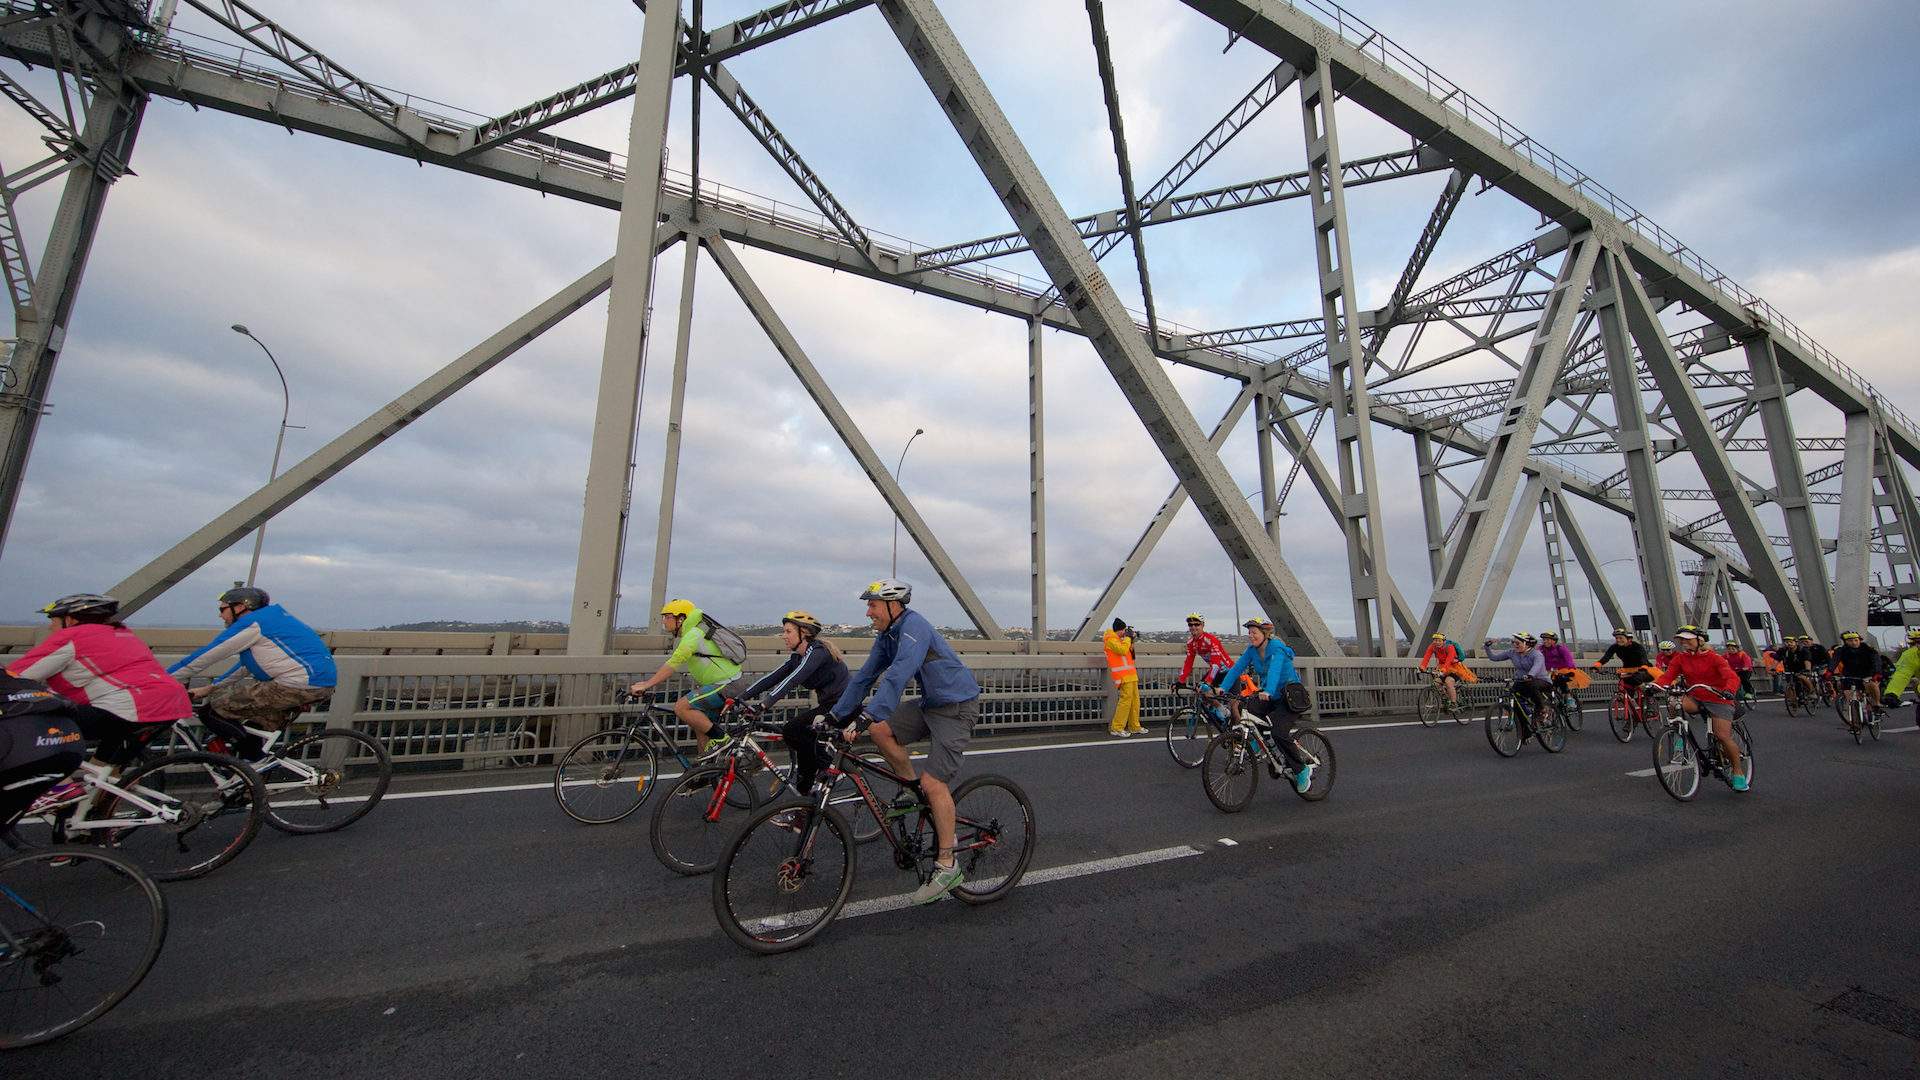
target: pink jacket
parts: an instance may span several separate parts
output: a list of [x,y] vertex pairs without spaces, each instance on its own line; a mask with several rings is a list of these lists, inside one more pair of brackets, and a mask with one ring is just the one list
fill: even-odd
[[52,689],[77,703],[92,705],[126,720],[145,723],[170,722],[193,716],[193,706],[183,686],[165,671],[149,649],[131,629],[100,624],[81,624],[51,633],[47,639],[8,666],[8,671],[17,676],[46,682]]

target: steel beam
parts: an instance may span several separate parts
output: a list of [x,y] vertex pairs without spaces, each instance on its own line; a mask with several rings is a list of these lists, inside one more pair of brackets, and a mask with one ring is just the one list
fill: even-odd
[[1864,410],[1845,414],[1845,447],[1841,480],[1842,500],[1837,529],[1834,617],[1843,626],[1857,629],[1865,625],[1868,610],[1869,538],[1873,526],[1874,436],[1872,415]]
[[1729,572],[1723,564],[1720,569],[1720,593],[1732,623],[1732,632],[1741,649],[1757,659],[1759,655],[1744,608],[1739,599],[1735,585]]
[[1028,320],[1029,453],[1030,457],[1030,652],[1038,652],[1047,635],[1047,554],[1045,500],[1045,436],[1042,332],[1045,324],[1036,317]]
[[689,352],[699,246],[691,237],[683,234],[683,268],[676,326],[674,361],[671,378],[669,413],[667,418],[651,586],[647,611],[650,621],[666,601],[681,445]]
[[1416,430],[1413,434],[1423,521],[1425,527],[1431,581],[1436,588],[1443,573],[1446,546],[1439,504],[1437,477],[1438,471],[1431,433],[1424,430]]
[[1506,592],[1521,551],[1530,535],[1533,518],[1532,507],[1540,501],[1546,489],[1546,479],[1538,474],[1530,476],[1520,495],[1513,501],[1517,507],[1488,569],[1476,603],[1469,605],[1463,602],[1461,607],[1471,606],[1472,613],[1461,628],[1465,632],[1454,639],[1470,648],[1484,642]]
[[[1090,23],[1097,68],[1101,82],[1124,205],[1130,209],[1139,205],[1137,201],[1106,26],[1103,0],[1084,0]],[[1132,242],[1150,340],[1158,342],[1159,334],[1147,257],[1138,215],[1129,212],[1127,233]]]
[[1555,605],[1556,629],[1562,642],[1577,655],[1579,648],[1578,629],[1573,608],[1569,575],[1566,567],[1564,538],[1557,519],[1558,503],[1549,489],[1543,492],[1538,504],[1538,515],[1541,527],[1544,551],[1547,558],[1550,591]]
[[712,234],[701,238],[723,274],[877,489],[976,628],[989,640],[1005,640],[1005,634],[857,426],[727,242]]
[[1268,536],[1278,549],[1280,545],[1279,517],[1280,509],[1270,427],[1266,421],[1272,410],[1274,400],[1264,395],[1256,395],[1254,409],[1256,420],[1254,427],[1257,464],[1262,502],[1262,518]]
[[1404,307],[1451,217],[1457,208],[1468,186],[1469,175],[1455,168],[1448,178],[1388,302],[1383,309],[1381,322],[1392,323]]
[[912,62],[1044,268],[1160,450],[1262,605],[1300,651],[1309,655],[1338,655],[1339,645],[1296,578],[1269,541],[1220,460],[1077,233],[1027,151],[932,0],[884,0],[878,5]]
[[1534,436],[1564,364],[1569,338],[1594,272],[1599,245],[1588,232],[1575,237],[1563,261],[1544,314],[1519,371],[1502,420],[1490,443],[1477,481],[1465,500],[1460,528],[1429,601],[1420,637],[1440,632],[1458,641],[1474,614],[1472,608],[1488,572],[1499,528],[1505,523]]
[[1602,611],[1607,617],[1609,627],[1630,627],[1626,612],[1619,602],[1604,572],[1604,563],[1599,560],[1566,500],[1561,485],[1553,484],[1549,488],[1547,497],[1553,501],[1556,523],[1563,539],[1574,555]]
[[1723,569],[1717,558],[1701,559],[1697,583],[1687,610],[1687,621],[1704,628],[1709,624],[1709,614]]
[[[614,278],[614,260],[609,260],[585,274],[280,475],[113,587],[110,593],[121,600],[121,613],[132,613],[167,591],[277,514],[576,311],[605,293]],[[658,242],[671,243],[677,230],[662,229]]]
[[1730,458],[1717,441],[1718,435],[1692,386],[1637,272],[1616,257],[1615,289],[1629,330],[1707,485],[1711,488],[1747,563],[1751,582],[1766,600],[1787,633],[1811,632],[1807,611],[1785,573]]
[[1916,504],[1913,489],[1891,442],[1884,416],[1877,406],[1874,416],[1874,475],[1878,485],[1873,515],[1889,572],[1887,585],[1904,626],[1911,628],[1920,622],[1920,613],[1915,610],[1914,601],[1920,600],[1920,539],[1920,504]]
[[655,259],[654,230],[660,215],[662,164],[679,27],[677,4],[656,3],[645,16],[616,242],[615,265],[598,386],[567,645],[569,655],[604,655],[609,650],[616,621],[623,552],[631,506],[632,461],[651,319],[650,310]]

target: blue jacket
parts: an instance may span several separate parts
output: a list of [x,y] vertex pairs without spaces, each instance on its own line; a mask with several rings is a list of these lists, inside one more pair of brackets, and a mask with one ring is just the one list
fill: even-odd
[[1251,673],[1262,692],[1277,698],[1285,684],[1301,681],[1294,665],[1295,652],[1286,644],[1276,639],[1269,639],[1263,647],[1247,649],[1218,684],[1231,690],[1243,673]]
[[[877,721],[887,721],[895,711],[910,680],[919,681],[923,703],[928,706],[950,705],[976,698],[982,693],[976,679],[925,617],[910,609],[877,637],[868,658],[832,709],[834,717],[844,722],[858,712],[865,701],[867,712]],[[872,701],[865,700],[871,688]]]
[[1544,659],[1539,649],[1535,648],[1523,654],[1513,650],[1489,650],[1487,654],[1490,660],[1508,660],[1513,666],[1515,680],[1526,679],[1546,680],[1548,676]]
[[328,688],[336,686],[337,672],[331,653],[317,633],[277,604],[240,615],[208,644],[170,667],[168,673],[190,677],[236,657],[255,679],[297,687]]

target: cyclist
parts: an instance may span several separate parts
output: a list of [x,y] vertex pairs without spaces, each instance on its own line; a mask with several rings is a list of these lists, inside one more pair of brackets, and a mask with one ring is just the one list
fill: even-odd
[[1835,687],[1831,676],[1832,654],[1828,647],[1807,635],[1800,635],[1801,646],[1808,659],[1809,670],[1817,675],[1820,693],[1824,699],[1829,699],[1835,694]]
[[1750,699],[1754,693],[1750,680],[1755,665],[1752,657],[1741,649],[1737,640],[1729,639],[1723,643],[1724,656],[1739,681],[1739,690]]
[[1607,661],[1617,657],[1620,662],[1618,676],[1621,684],[1630,693],[1637,694],[1642,686],[1652,681],[1659,672],[1650,666],[1645,645],[1633,637],[1627,629],[1617,627],[1612,630],[1613,643],[1592,666],[1597,670],[1603,668]]
[[1737,792],[1747,792],[1749,779],[1742,767],[1739,748],[1731,733],[1738,681],[1725,659],[1709,647],[1702,631],[1688,624],[1677,629],[1674,636],[1685,646],[1676,652],[1655,684],[1666,688],[1683,679],[1688,692],[1682,703],[1683,712],[1705,716],[1729,763],[1732,787]]
[[52,789],[79,767],[84,758],[84,739],[77,719],[78,707],[43,684],[0,671],[0,828],[10,824],[39,800],[42,809],[76,796],[42,798],[43,794],[54,796]]
[[1842,645],[1832,652],[1831,673],[1838,676],[1839,686],[1857,686],[1867,694],[1867,708],[1874,708],[1873,703],[1881,700],[1880,652],[1866,642],[1858,632],[1849,630],[1842,635]]
[[[96,594],[75,594],[59,598],[39,610],[49,620],[49,636],[6,668],[9,675],[48,684],[51,689],[76,704],[74,715],[86,740],[96,743],[95,760],[117,771],[136,757],[151,735],[193,714],[193,704],[182,686],[169,676],[142,640],[117,619],[119,600]],[[64,798],[80,794],[80,785],[74,782],[53,793]]]
[[[842,737],[850,742],[864,726],[894,773],[910,780],[910,790],[901,794],[910,800],[916,792],[931,812],[939,846],[932,876],[912,894],[913,903],[931,903],[964,881],[954,855],[956,816],[952,788],[979,712],[980,684],[925,617],[909,609],[912,586],[896,579],[880,579],[869,584],[860,594],[877,634],[870,655],[831,710],[837,725],[843,725]],[[925,768],[916,776],[905,744],[930,739]],[[908,683],[917,680],[922,696],[916,701],[902,701]]]
[[[1267,725],[1274,743],[1289,763],[1296,792],[1309,791],[1314,768],[1299,751],[1294,736],[1293,711],[1286,706],[1283,693],[1286,685],[1301,682],[1294,664],[1295,651],[1275,636],[1273,623],[1254,617],[1243,624],[1249,639],[1249,647],[1227,672],[1222,683],[1231,686],[1244,675],[1251,676],[1259,691],[1235,702]],[[1276,710],[1285,716],[1284,726],[1275,715]]]
[[[264,744],[247,726],[275,730],[285,726],[297,712],[330,700],[338,676],[329,648],[314,630],[272,601],[265,591],[248,586],[237,586],[219,595],[217,611],[226,627],[206,645],[166,669],[182,683],[226,660],[237,661],[212,684],[187,691],[201,705],[199,716],[209,729],[225,738],[243,760],[254,761],[264,754]],[[244,668],[250,678],[233,677]]]
[[1556,631],[1543,631],[1539,636],[1540,645],[1538,650],[1554,685],[1564,690],[1579,691],[1590,685],[1590,679],[1578,669],[1576,661],[1570,648],[1560,642]]
[[1143,731],[1140,721],[1140,697],[1135,651],[1137,632],[1116,616],[1110,629],[1103,633],[1103,644],[1112,679],[1116,686],[1117,698],[1114,714],[1110,723],[1110,735],[1124,738]]
[[732,740],[723,732],[719,737],[710,739],[709,734],[729,699],[727,687],[740,678],[740,666],[712,647],[706,630],[704,613],[688,599],[673,599],[664,604],[660,614],[664,631],[677,640],[674,649],[656,672],[629,688],[631,693],[639,695],[670,679],[677,670],[684,670],[697,685],[694,691],[674,702],[675,715],[697,736],[697,756],[724,749]]
[[1781,689],[1781,680],[1783,669],[1780,657],[1782,649],[1776,644],[1770,642],[1761,655],[1761,665],[1770,677],[1773,692],[1778,693]]
[[1811,662],[1809,653],[1799,636],[1789,635],[1779,656],[1783,674],[1796,690],[1796,696],[1809,699],[1815,695],[1815,687],[1810,675]]
[[1422,657],[1419,670],[1426,673],[1430,664],[1443,675],[1443,684],[1451,707],[1457,705],[1457,687],[1462,682],[1477,682],[1477,677],[1463,664],[1458,647],[1441,633],[1435,633]]
[[1504,650],[1495,649],[1493,639],[1487,639],[1483,644],[1488,659],[1509,661],[1515,670],[1511,689],[1532,707],[1531,717],[1537,719],[1543,716],[1546,708],[1546,692],[1550,684],[1545,661],[1540,651],[1535,648],[1537,641],[1531,634],[1519,633],[1510,638],[1511,648]]
[[1658,646],[1658,651],[1654,660],[1654,667],[1663,671],[1667,668],[1676,650],[1675,643],[1671,640],[1662,640]]
[[1916,673],[1920,673],[1920,627],[1907,630],[1906,647],[1901,653],[1895,666],[1895,670],[1885,687],[1883,704],[1891,709],[1900,705],[1900,696],[1912,682]]
[[[1217,636],[1206,630],[1204,615],[1190,612],[1185,618],[1189,633],[1184,661],[1179,677],[1174,684],[1176,688],[1188,688],[1197,660],[1206,667],[1200,677],[1200,686],[1205,689],[1217,689],[1224,681],[1223,676],[1232,664],[1232,659]],[[1224,718],[1216,706],[1207,706],[1206,710],[1218,727],[1224,723]]]
[[787,720],[782,729],[795,768],[794,787],[803,794],[809,793],[823,756],[813,726],[815,719],[824,719],[844,692],[850,676],[843,657],[833,644],[820,638],[822,623],[807,611],[793,610],[784,614],[781,624],[782,639],[791,652],[780,666],[742,690],[737,701],[750,704],[761,697],[760,707],[770,707],[793,690],[813,690],[816,702],[812,709],[803,709]]

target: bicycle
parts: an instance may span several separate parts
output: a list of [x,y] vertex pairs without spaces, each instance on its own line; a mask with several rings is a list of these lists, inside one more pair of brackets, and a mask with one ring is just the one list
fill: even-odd
[[[1689,714],[1682,709],[1681,702],[1687,695],[1686,687],[1676,685],[1665,690],[1665,730],[1654,742],[1654,772],[1664,790],[1677,801],[1690,801],[1697,794],[1704,765],[1706,771],[1732,787],[1733,773],[1719,740],[1711,735],[1710,725],[1702,725],[1709,732],[1704,740],[1696,733]],[[1736,709],[1736,717],[1732,722],[1732,736],[1737,743],[1745,767],[1743,774],[1750,783],[1753,776],[1754,758],[1749,730]]]
[[1792,717],[1798,711],[1811,717],[1813,709],[1812,699],[1814,695],[1814,689],[1811,679],[1803,673],[1794,672],[1788,674],[1783,692],[1783,703],[1787,716]]
[[1550,703],[1544,717],[1536,724],[1532,708],[1518,690],[1511,690],[1491,707],[1485,719],[1486,735],[1490,745],[1501,757],[1515,757],[1523,744],[1530,738],[1537,740],[1542,748],[1551,753],[1559,753],[1566,748],[1566,733]]
[[1650,736],[1654,729],[1653,721],[1648,717],[1645,690],[1646,683],[1639,684],[1637,688],[1631,688],[1622,676],[1609,702],[1609,717],[1610,727],[1616,740],[1624,744],[1630,742],[1635,726],[1644,727]]
[[1836,712],[1858,745],[1865,741],[1863,736],[1870,735],[1873,741],[1879,741],[1881,725],[1886,711],[1879,700],[1869,700],[1865,690],[1866,679],[1848,676],[1839,678],[1840,693],[1834,704]]
[[1549,704],[1557,716],[1559,724],[1569,732],[1578,733],[1584,729],[1584,718],[1583,705],[1578,695],[1561,679],[1555,679],[1549,698]]
[[[62,844],[94,842],[128,856],[159,882],[200,877],[233,860],[259,833],[267,800],[265,786],[254,769],[232,757],[200,751],[184,751],[139,764],[115,780],[108,766],[90,760],[80,765],[81,794],[52,805],[35,804],[6,829],[3,839],[16,850],[32,851]],[[95,793],[109,797],[96,809]]]
[[1445,683],[1447,673],[1439,671],[1427,671],[1429,685],[1420,691],[1416,702],[1417,714],[1423,726],[1432,727],[1442,718],[1451,718],[1458,724],[1466,724],[1469,718],[1462,709],[1458,700],[1459,687],[1455,686],[1455,696],[1449,697]]
[[[1296,773],[1276,747],[1271,722],[1240,718],[1208,744],[1203,771],[1203,788],[1210,802],[1219,810],[1228,814],[1243,811],[1251,802],[1259,781],[1259,765],[1264,763],[1272,778],[1292,780]],[[1330,741],[1322,731],[1309,725],[1295,725],[1293,737],[1295,751],[1314,769],[1307,791],[1293,790],[1301,799],[1311,802],[1326,799],[1336,779],[1336,757]]]
[[1829,707],[1833,706],[1838,696],[1838,688],[1830,672],[1823,670],[1820,674],[1818,682],[1818,690],[1821,703]]
[[[675,759],[683,774],[695,768],[695,761],[683,754],[661,721],[676,725],[679,721],[672,709],[648,703],[624,725],[589,734],[569,747],[554,770],[553,789],[556,801],[565,814],[584,825],[609,824],[625,819],[647,802],[658,778],[660,747]],[[643,701],[623,688],[616,691],[616,705],[629,705]]]
[[[390,785],[393,769],[391,755],[379,741],[362,732],[341,728],[326,728],[278,746],[288,730],[273,731],[245,729],[263,740],[262,755],[250,764],[266,786],[266,824],[288,834],[315,834],[339,831],[363,817],[377,805]],[[186,750],[229,753],[224,739],[199,725],[175,724],[167,752]]]
[[[844,814],[827,804],[830,792],[842,778],[849,780],[891,848],[896,868],[915,873],[921,885],[931,879],[938,846],[930,810],[922,799],[907,806],[883,805],[868,777],[909,790],[909,780],[854,754],[835,733],[833,763],[821,772],[825,781],[803,805],[784,804],[758,809],[728,844],[713,880],[713,906],[718,921],[731,940],[761,955],[786,952],[809,943],[843,911],[855,875],[858,849]],[[956,815],[954,856],[966,879],[950,893],[965,904],[978,905],[998,900],[1017,886],[1032,857],[1036,826],[1030,799],[1011,779],[983,774],[966,780],[953,791]]]
[[[727,812],[741,809],[749,812],[778,798],[783,790],[803,800],[811,797],[793,786],[790,767],[775,764],[755,735],[750,720],[722,726],[734,740],[717,758],[688,770],[654,809],[650,827],[650,841],[657,858],[672,871],[691,877],[712,872],[718,861],[718,846],[726,840],[733,818]],[[855,843],[867,843],[880,837],[880,825],[861,823],[853,832]],[[829,805],[845,805],[861,801],[857,794],[830,795]],[[769,744],[783,741],[778,733],[760,732]],[[770,790],[763,791],[761,777],[771,777]],[[867,764],[881,761],[876,754]]]
[[8,1007],[0,1012],[0,1050],[12,1050],[51,1041],[79,1029],[112,1009],[141,983],[160,952],[168,928],[165,900],[153,879],[130,859],[90,846],[60,846],[13,855],[0,862],[0,986]]
[[1214,735],[1227,730],[1230,723],[1223,711],[1226,695],[1216,690],[1204,690],[1198,687],[1177,685],[1172,689],[1176,697],[1190,695],[1195,699],[1179,706],[1167,722],[1166,739],[1169,752],[1177,764],[1186,769],[1200,767],[1208,743]]

